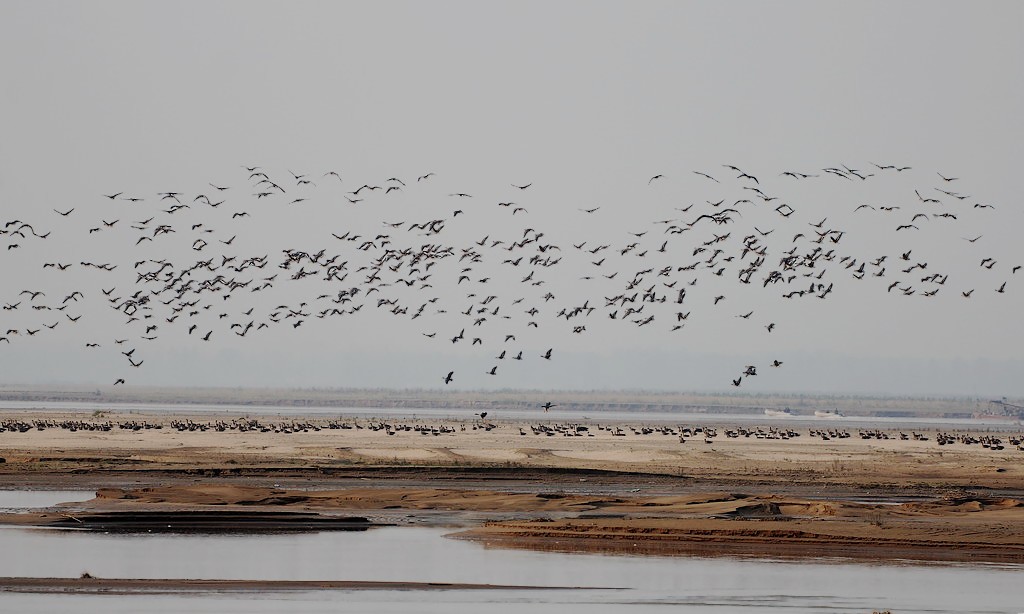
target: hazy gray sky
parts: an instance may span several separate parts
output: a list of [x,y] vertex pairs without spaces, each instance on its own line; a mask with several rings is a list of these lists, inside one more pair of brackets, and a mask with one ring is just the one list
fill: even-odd
[[[728,389],[747,363],[760,367],[738,390],[795,390],[996,395],[1024,395],[1021,312],[1024,281],[1019,233],[1022,220],[1018,167],[1024,158],[1023,5],[1011,2],[784,2],[500,3],[4,2],[0,22],[0,117],[0,225],[20,219],[48,238],[0,236],[2,274],[1,304],[21,306],[0,312],[0,328],[20,330],[0,347],[0,383],[69,382],[109,385],[119,376],[134,384],[438,387],[450,369],[459,387]],[[500,248],[486,250],[469,283],[457,284],[459,262],[441,261],[433,288],[419,292],[391,288],[372,295],[357,315],[283,324],[240,338],[230,328],[250,306],[264,316],[280,303],[293,307],[358,284],[286,279],[281,249],[320,250],[357,264],[378,256],[330,234],[392,235],[395,247],[435,242],[462,250],[484,237],[515,241],[527,227],[545,235],[520,253],[529,259],[543,243],[559,245],[563,262],[536,272],[547,284],[536,288],[520,281],[530,269],[503,265]],[[125,298],[138,290],[133,264],[141,259],[172,259],[177,269],[221,255],[270,257],[257,277],[280,275],[266,295],[203,296],[195,334],[155,301],[156,340],[107,306],[101,288]],[[790,240],[823,219],[844,237],[832,248],[865,264],[887,254],[885,277],[857,280],[838,258],[826,266],[833,291],[826,300],[788,300],[758,283],[792,245],[807,254],[815,245]],[[726,275],[673,271],[668,303],[646,307],[658,317],[649,327],[610,321],[604,303],[640,270],[653,267],[637,290],[669,280],[655,277],[661,266],[684,267],[722,247]],[[754,199],[727,223],[666,236],[660,220],[690,221],[720,199]],[[755,227],[776,232],[760,240],[770,251],[750,287],[737,282],[743,238]],[[459,313],[472,305],[475,291],[517,318],[499,327],[501,314],[476,329]],[[350,205],[345,193],[395,176],[407,183],[405,190]],[[289,193],[261,200],[243,165],[259,166]],[[74,289],[87,295],[70,303],[80,322],[51,310],[34,310],[25,289],[46,291],[34,304],[55,307]],[[425,238],[381,222],[419,222],[448,219],[442,234]],[[673,333],[675,291],[698,276],[685,306],[694,315]],[[514,331],[523,362],[496,361],[504,334]],[[604,269],[571,243],[611,244]],[[172,238],[136,246],[137,238],[163,222],[176,228]],[[158,192],[179,191],[189,210],[167,215]],[[726,163],[758,177],[757,188],[780,201],[761,201]],[[409,320],[429,294],[450,309]],[[586,320],[554,317],[588,300],[597,310]],[[822,170],[845,165],[873,178],[844,180]],[[375,305],[392,294],[409,314],[397,316]],[[691,254],[715,233],[732,235],[697,258]],[[537,330],[525,328],[527,304],[542,309]],[[132,369],[120,352],[131,346],[146,365]],[[915,289],[911,297],[885,291],[896,280]],[[200,192],[227,203],[214,209],[192,199]],[[112,273],[81,266],[81,261],[118,263]],[[934,273],[950,276],[943,286],[918,280]],[[803,181],[779,175],[789,170],[820,175]],[[290,172],[309,175],[317,186],[298,186]],[[894,230],[924,210],[918,229]],[[773,211],[781,201],[797,209],[789,219]],[[875,168],[872,163],[914,167],[903,173]],[[145,232],[129,225],[156,216]],[[145,201],[106,200],[116,192]],[[913,190],[943,202],[922,204]],[[464,343],[445,341],[467,327]],[[898,272],[920,261],[928,269]],[[527,210],[512,216],[509,200]],[[47,263],[74,263],[64,272]],[[553,361],[538,356],[553,346]]]

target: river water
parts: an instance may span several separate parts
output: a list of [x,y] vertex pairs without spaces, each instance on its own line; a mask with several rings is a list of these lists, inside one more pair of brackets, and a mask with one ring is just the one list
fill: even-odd
[[799,562],[760,559],[665,557],[547,553],[489,548],[474,542],[444,537],[449,530],[434,528],[386,527],[367,531],[268,535],[108,534],[81,531],[0,527],[0,576],[76,577],[83,572],[105,578],[193,578],[450,582],[581,588],[558,590],[334,590],[317,592],[149,594],[120,596],[0,593],[0,612],[104,614],[135,612],[372,612],[433,612],[452,614],[490,612],[640,612],[869,613],[875,609],[904,613],[1024,612],[1024,566],[868,564],[838,560]]
[[[607,410],[564,410],[557,407],[548,412],[536,409],[489,411],[488,419],[508,420],[595,422],[661,423],[676,424],[767,424],[781,426],[801,427],[914,429],[960,429],[1021,431],[1021,424],[1007,420],[988,420],[936,417],[816,417],[810,414],[769,417],[762,413],[738,414],[663,412],[654,411],[630,412]],[[473,419],[475,410],[446,408],[301,407],[264,405],[127,403],[51,402],[0,400],[0,411],[11,413],[22,411],[41,412],[74,412],[85,416],[94,411],[136,412],[155,415],[164,414],[171,415],[214,414],[218,416],[256,416],[266,419],[291,419],[299,417],[354,419],[362,418],[440,420],[460,420]]]
[[84,491],[46,490],[35,491],[31,490],[0,490],[0,512],[13,512],[51,506],[65,502],[78,502],[92,499],[95,495],[95,491],[90,490]]

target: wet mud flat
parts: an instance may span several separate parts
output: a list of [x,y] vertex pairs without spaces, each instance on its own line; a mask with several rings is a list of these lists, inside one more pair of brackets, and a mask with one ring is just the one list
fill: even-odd
[[461,537],[503,548],[666,555],[750,555],[810,558],[830,557],[880,560],[910,559],[914,560],[1007,563],[1024,563],[1024,498],[959,495],[897,503],[878,503],[723,491],[666,495],[524,492],[455,488],[370,486],[321,491],[246,486],[223,483],[100,489],[93,500],[26,513],[0,515],[0,524],[113,532],[216,532],[359,531],[386,524],[407,525],[438,516]]

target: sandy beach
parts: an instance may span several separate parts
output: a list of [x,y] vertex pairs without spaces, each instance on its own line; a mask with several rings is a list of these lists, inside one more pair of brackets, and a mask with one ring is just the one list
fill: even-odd
[[382,525],[429,523],[451,527],[457,536],[499,547],[669,555],[740,555],[953,561],[1024,562],[1024,471],[1018,431],[857,430],[831,424],[811,428],[771,422],[744,425],[611,423],[571,424],[547,421],[271,418],[124,413],[93,415],[18,412],[0,417],[0,481],[8,488],[96,489],[95,500],[38,512],[2,515],[0,522],[65,527],[69,516],[86,525],[91,517],[131,521],[152,513],[178,515],[175,530],[204,530],[188,523],[197,513],[276,514],[286,530],[290,512],[304,518],[360,517]]

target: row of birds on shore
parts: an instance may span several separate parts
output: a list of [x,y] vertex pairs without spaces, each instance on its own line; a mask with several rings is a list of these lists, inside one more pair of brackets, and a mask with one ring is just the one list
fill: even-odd
[[[168,191],[137,194],[117,189],[30,220],[0,219],[1,256],[29,271],[35,285],[11,289],[0,300],[0,345],[10,345],[67,330],[88,330],[87,350],[116,352],[126,371],[112,379],[115,386],[129,382],[128,370],[144,366],[142,345],[170,336],[205,344],[226,335],[241,339],[270,330],[295,330],[319,320],[360,318],[370,311],[404,321],[396,330],[418,330],[422,339],[451,348],[466,345],[482,355],[479,372],[468,374],[442,369],[437,380],[442,385],[500,375],[516,363],[557,359],[554,341],[608,331],[611,326],[653,330],[668,340],[715,314],[752,335],[776,335],[779,326],[772,313],[787,301],[828,299],[842,283],[872,283],[878,292],[930,299],[955,282],[957,298],[971,299],[982,281],[1002,274],[988,292],[1005,295],[1021,265],[984,255],[977,267],[981,275],[953,278],[913,248],[903,249],[886,233],[926,232],[928,224],[990,223],[996,207],[957,189],[962,179],[940,173],[914,175],[910,166],[872,163],[866,170],[839,165],[808,172],[785,170],[769,179],[734,165],[687,172],[703,200],[656,211],[657,218],[623,230],[616,222],[599,223],[609,205],[578,206],[579,225],[591,236],[566,239],[567,228],[541,225],[545,217],[534,215],[548,204],[534,181],[509,182],[491,202],[459,189],[435,189],[439,175],[427,171],[407,180],[395,175],[378,182],[352,181],[336,170],[313,174],[246,166],[231,181],[211,182],[200,192]],[[844,212],[806,214],[804,204],[781,195],[788,183],[829,182],[839,191],[849,184],[868,184],[886,175],[905,179],[903,190]],[[863,223],[844,226],[829,219],[892,215],[896,222],[874,221],[869,255],[844,248]],[[288,237],[288,225],[316,206],[353,213],[351,221],[294,228]],[[746,364],[730,382],[735,387],[785,363],[777,358],[762,365]],[[80,320],[97,320],[97,304],[114,314],[119,328],[112,332]],[[638,191],[658,191],[674,178],[659,172],[638,183]],[[982,233],[961,238],[975,252],[985,245]],[[75,257],[60,254],[59,244],[68,242]],[[300,236],[306,245],[286,245]]]
[[[666,436],[678,439],[679,444],[695,438],[711,443],[721,436],[725,439],[764,440],[784,441],[801,437],[802,431],[790,427],[770,426],[735,426],[722,428],[706,425],[670,425],[581,423],[573,422],[538,422],[525,425],[486,421],[487,412],[482,412],[472,421],[448,421],[432,422],[373,419],[362,420],[320,419],[261,420],[251,417],[205,421],[190,419],[152,420],[147,419],[97,420],[69,419],[0,419],[0,433],[23,434],[33,431],[60,430],[73,433],[164,431],[175,431],[179,433],[232,432],[241,433],[290,435],[326,431],[359,431],[382,432],[388,436],[415,434],[432,436],[455,435],[477,431],[489,432],[513,429],[521,436],[550,437],[595,437],[595,433],[615,437],[629,437]],[[939,430],[933,435],[937,445],[977,445],[995,451],[1002,451],[1008,445],[1024,452],[1024,433],[991,434],[953,433]],[[874,429],[859,429],[855,437],[861,440],[930,441],[931,437],[924,433]],[[826,441],[854,439],[850,429],[836,428],[823,429],[811,428],[805,432],[808,436]]]

